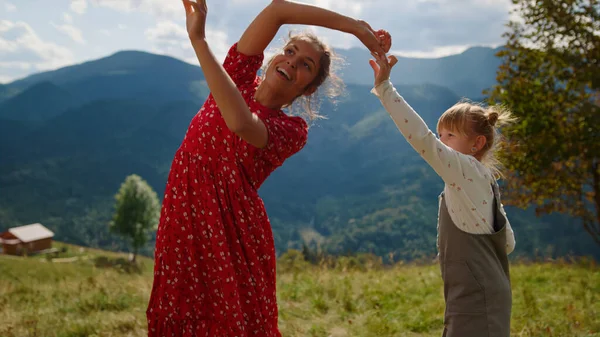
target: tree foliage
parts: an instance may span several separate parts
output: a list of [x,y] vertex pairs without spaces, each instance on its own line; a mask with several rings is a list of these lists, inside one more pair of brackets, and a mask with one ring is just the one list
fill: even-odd
[[513,0],[515,15],[504,36],[507,40],[505,48],[497,54],[504,60],[497,74],[497,84],[490,92],[490,103],[504,103],[510,107],[520,122],[505,130],[506,139],[501,156],[507,170],[507,203],[524,208],[534,205],[538,214],[557,212],[571,215],[581,219],[587,232],[600,244],[600,37],[600,2],[593,0]]
[[143,247],[150,238],[150,233],[156,229],[160,212],[160,204],[157,195],[151,187],[139,176],[134,174],[127,177],[121,186],[119,191],[114,198],[116,199],[115,212],[110,227],[111,232],[116,233],[131,240],[131,244],[133,249],[133,261],[134,261],[140,247]]

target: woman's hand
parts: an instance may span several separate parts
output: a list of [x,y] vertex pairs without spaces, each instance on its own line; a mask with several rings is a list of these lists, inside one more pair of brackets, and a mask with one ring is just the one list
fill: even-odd
[[205,0],[189,1],[191,0],[182,0],[186,13],[186,26],[189,37],[191,41],[198,40],[204,40],[206,36],[205,31],[206,17],[208,12],[206,2]]
[[369,60],[369,62],[374,71],[375,83],[375,87],[382,83],[390,78],[391,70],[398,61],[396,57],[392,55],[388,57],[384,54],[380,55],[373,53],[372,54],[375,60]]
[[356,30],[354,34],[371,52],[377,54],[384,55],[386,51],[384,49],[381,43],[376,34],[377,34],[366,21],[358,20]]
[[376,30],[375,34],[379,41],[381,46],[383,49],[386,54],[390,51],[392,43],[392,39],[390,33],[382,29],[381,29],[377,31]]

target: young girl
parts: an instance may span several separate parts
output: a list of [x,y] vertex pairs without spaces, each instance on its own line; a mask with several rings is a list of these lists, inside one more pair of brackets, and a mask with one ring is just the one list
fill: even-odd
[[510,319],[512,302],[508,260],[507,256],[515,247],[514,235],[501,203],[498,186],[494,177],[499,173],[495,166],[494,149],[498,139],[496,126],[512,121],[509,112],[495,107],[486,108],[468,103],[459,103],[447,110],[439,120],[437,128],[440,139],[436,138],[421,118],[396,91],[389,79],[391,70],[398,60],[394,56],[372,55],[377,59],[369,61],[375,73],[375,86],[372,91],[379,98],[400,131],[412,146],[445,182],[445,188],[440,197],[438,223],[438,249],[446,303],[444,336],[453,337],[508,337],[510,333]]
[[166,188],[156,240],[154,281],[147,312],[148,336],[279,336],[275,270],[276,258],[272,232],[265,208],[257,191],[266,178],[288,158],[303,148],[307,139],[307,125],[303,118],[288,116],[280,109],[302,96],[310,96],[329,76],[331,56],[329,49],[314,37],[301,36],[293,38],[282,53],[274,57],[266,70],[264,81],[258,78],[257,73],[263,62],[263,52],[282,24],[312,24],[354,34],[374,53],[386,52],[368,24],[317,7],[276,0],[266,7],[251,24],[238,42],[231,47],[223,65],[218,64],[205,39],[206,2],[183,0],[187,18],[187,32],[212,93],[190,124],[182,144],[175,154]]

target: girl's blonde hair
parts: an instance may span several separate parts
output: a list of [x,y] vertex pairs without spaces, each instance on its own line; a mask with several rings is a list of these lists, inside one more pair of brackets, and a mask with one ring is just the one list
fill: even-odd
[[438,131],[443,128],[450,131],[459,133],[470,138],[482,135],[486,138],[486,142],[482,149],[475,154],[485,166],[489,168],[496,177],[502,177],[501,164],[495,155],[502,140],[498,129],[516,121],[512,114],[506,107],[500,105],[486,106],[466,100],[462,100],[443,113],[438,122],[437,127]]

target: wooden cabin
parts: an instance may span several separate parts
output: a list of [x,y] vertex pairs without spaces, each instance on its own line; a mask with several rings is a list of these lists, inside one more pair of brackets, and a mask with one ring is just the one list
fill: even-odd
[[11,228],[7,231],[3,233],[0,233],[0,244],[2,244],[2,250],[3,254],[14,255],[28,255],[51,249],[54,233],[39,223]]

